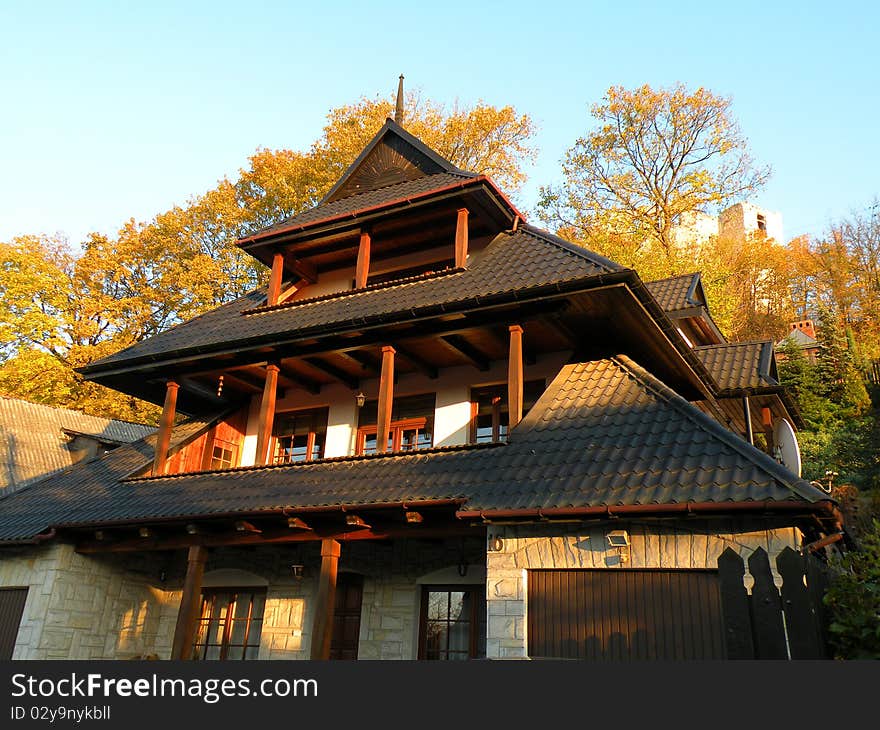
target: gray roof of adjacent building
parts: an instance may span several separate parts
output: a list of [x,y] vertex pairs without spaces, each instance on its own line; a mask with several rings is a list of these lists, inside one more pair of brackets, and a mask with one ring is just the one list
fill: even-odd
[[142,438],[156,429],[152,426],[93,416],[74,410],[36,403],[0,395],[0,490],[15,490],[71,465],[72,461],[66,435],[82,435],[104,444],[127,444]]

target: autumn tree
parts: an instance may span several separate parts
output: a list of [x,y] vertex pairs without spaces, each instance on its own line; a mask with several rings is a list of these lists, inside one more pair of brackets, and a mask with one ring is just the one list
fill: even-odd
[[670,261],[675,257],[674,230],[687,212],[709,212],[739,198],[745,198],[760,188],[769,176],[769,169],[754,164],[746,140],[731,113],[731,98],[717,96],[702,87],[692,91],[681,85],[655,90],[647,85],[632,90],[611,86],[602,102],[591,107],[595,128],[577,141],[566,153],[562,165],[563,183],[542,188],[538,212],[547,224],[561,230],[605,254],[602,243],[610,237],[627,241],[632,248],[655,247]]
[[[221,179],[214,188],[145,222],[126,221],[115,236],[91,234],[78,250],[61,239],[28,235],[0,245],[0,393],[54,405],[79,408],[96,415],[150,421],[156,417],[153,407],[80,379],[74,369],[160,332],[261,285],[266,276],[266,268],[238,249],[235,240],[315,205],[394,111],[390,99],[364,100],[331,110],[321,136],[305,151],[258,149],[235,179]],[[532,120],[508,106],[499,108],[480,102],[468,107],[447,107],[411,94],[406,98],[404,126],[459,167],[493,176],[500,185],[514,188],[525,180],[523,164],[534,157]]]

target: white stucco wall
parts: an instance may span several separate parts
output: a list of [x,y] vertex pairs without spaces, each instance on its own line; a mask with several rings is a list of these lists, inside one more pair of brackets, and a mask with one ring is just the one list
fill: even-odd
[[[490,369],[484,372],[469,366],[442,369],[435,380],[419,373],[412,373],[400,376],[394,388],[395,398],[431,392],[436,393],[434,432],[434,446],[464,445],[468,443],[471,408],[469,399],[471,388],[507,382],[507,360],[492,362]],[[276,402],[276,414],[293,410],[328,407],[328,425],[324,458],[347,456],[354,453],[357,422],[357,409],[353,392],[342,384],[332,384],[322,388],[319,394],[312,394],[305,390],[296,388],[289,389]],[[544,378],[548,385],[564,364],[569,353],[559,352],[540,356],[534,365],[525,365],[524,380]],[[254,464],[260,395],[252,397],[242,455],[242,466],[250,466]],[[361,388],[368,399],[378,398],[379,378],[369,378],[361,381]]]

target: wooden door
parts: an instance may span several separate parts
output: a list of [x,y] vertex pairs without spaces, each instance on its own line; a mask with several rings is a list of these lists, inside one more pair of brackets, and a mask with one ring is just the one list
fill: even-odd
[[0,593],[0,660],[12,660],[13,653],[28,592],[28,588],[1,588]]
[[330,659],[337,660],[357,660],[358,650],[363,588],[363,576],[347,572],[338,574],[335,596],[335,604],[333,620],[333,630],[330,653]]

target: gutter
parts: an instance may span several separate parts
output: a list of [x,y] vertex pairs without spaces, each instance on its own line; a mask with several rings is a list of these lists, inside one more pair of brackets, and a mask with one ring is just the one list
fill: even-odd
[[682,514],[692,516],[734,512],[757,512],[800,513],[809,514],[818,512],[839,521],[839,512],[830,500],[813,503],[782,502],[766,500],[757,502],[693,502],[669,504],[648,504],[605,506],[508,509],[460,510],[455,515],[461,519],[480,519],[484,521],[503,519],[519,519],[526,520],[576,517],[613,518],[632,515],[656,514],[661,516]]

